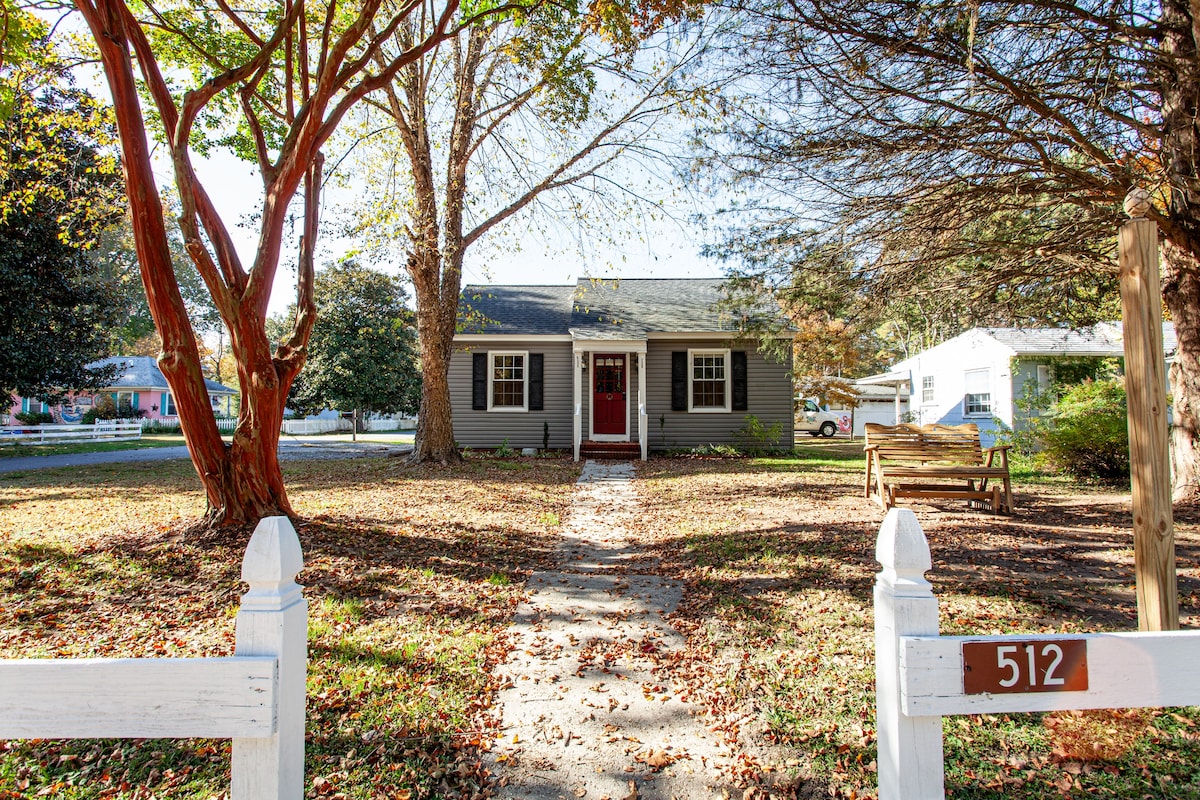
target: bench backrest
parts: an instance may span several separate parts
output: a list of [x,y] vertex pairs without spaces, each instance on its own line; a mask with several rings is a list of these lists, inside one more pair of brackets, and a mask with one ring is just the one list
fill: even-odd
[[925,463],[932,462],[946,462],[954,464],[975,465],[983,462],[979,431],[975,423],[952,426],[935,424],[920,426],[913,424],[902,424],[891,426],[868,422],[864,427],[866,447],[874,447],[882,460]]

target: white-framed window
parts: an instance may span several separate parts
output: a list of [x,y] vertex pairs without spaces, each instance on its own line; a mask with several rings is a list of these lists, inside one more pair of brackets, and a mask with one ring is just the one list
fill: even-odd
[[935,399],[934,386],[934,376],[922,376],[922,403],[933,403]]
[[689,411],[698,412],[728,412],[730,408],[731,387],[730,382],[730,350],[688,350],[689,371],[688,376]]
[[965,416],[990,416],[992,412],[990,369],[981,370],[969,370],[964,373],[965,383],[965,389],[963,411]]
[[164,406],[161,412],[162,416],[176,416],[177,412],[173,396],[171,393],[166,393]]
[[1036,368],[1036,376],[1037,396],[1040,398],[1048,396],[1051,389],[1052,375],[1051,365],[1045,364],[1039,364]]
[[528,392],[528,352],[489,352],[488,393],[488,411],[526,411]]

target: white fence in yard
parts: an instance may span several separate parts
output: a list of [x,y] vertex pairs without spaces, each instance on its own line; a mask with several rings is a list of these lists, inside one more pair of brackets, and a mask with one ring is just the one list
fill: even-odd
[[306,603],[294,578],[304,565],[297,534],[286,516],[262,519],[253,534],[243,560],[242,580],[250,585],[236,618],[236,648],[234,657],[185,659],[0,660],[0,738],[195,737],[232,739],[231,797],[235,800],[300,800],[303,795],[307,621]]
[[[143,432],[154,432],[161,429],[167,429],[171,431],[178,431],[180,424],[178,418],[163,419],[161,418],[142,418],[140,422]],[[215,420],[218,430],[225,432],[231,432],[235,430],[237,423],[237,419],[233,418],[219,418]]]
[[41,444],[89,441],[123,441],[141,439],[142,427],[138,420],[112,420],[110,421],[98,421],[94,424],[7,425],[0,428],[0,446],[14,444]]
[[876,676],[879,800],[930,800],[944,797],[942,716],[1102,708],[1155,707],[1200,704],[1200,632],[948,637],[938,635],[938,603],[924,575],[932,566],[927,540],[911,509],[891,509],[880,528],[876,556],[883,569],[878,575],[875,590]]
[[352,431],[352,420],[330,419],[297,420],[283,420],[281,433],[289,435],[309,435],[329,433],[341,430]]
[[366,420],[366,430],[372,432],[377,432],[415,429],[417,421],[417,417],[396,417],[394,418],[370,419]]

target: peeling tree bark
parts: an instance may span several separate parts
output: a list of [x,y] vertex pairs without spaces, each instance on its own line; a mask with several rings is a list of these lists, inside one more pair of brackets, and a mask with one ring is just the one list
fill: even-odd
[[[213,524],[243,524],[276,514],[292,515],[276,451],[287,393],[304,363],[316,311],[313,294],[314,262],[323,162],[321,148],[343,116],[370,92],[391,84],[397,72],[441,43],[480,21],[481,15],[459,18],[457,0],[448,0],[413,46],[369,71],[381,46],[419,5],[401,5],[390,19],[377,20],[382,3],[369,0],[341,19],[330,9],[324,29],[308,34],[304,0],[291,0],[265,36],[222,3],[219,12],[250,43],[248,60],[221,70],[180,97],[172,94],[145,30],[123,0],[75,0],[97,43],[114,104],[137,254],[152,316],[164,344],[158,361],[173,393],[187,445],[208,500],[207,520]],[[198,349],[171,263],[162,204],[156,188],[140,91],[145,93],[161,121],[181,200],[180,224],[188,254],[202,276],[228,332],[242,392],[238,423],[230,444],[224,442],[217,427],[204,382]],[[264,192],[259,243],[251,268],[245,270],[221,219],[192,167],[190,148],[196,122],[209,103],[223,93],[236,93],[256,148]],[[304,207],[297,268],[297,314],[287,339],[274,345],[266,335],[267,306],[291,215],[291,203],[299,192]],[[270,73],[285,84],[284,100],[260,93],[260,85]],[[270,113],[285,132],[271,146],[258,116]],[[512,6],[499,6],[480,15],[504,13]],[[195,56],[209,67],[208,54]]]

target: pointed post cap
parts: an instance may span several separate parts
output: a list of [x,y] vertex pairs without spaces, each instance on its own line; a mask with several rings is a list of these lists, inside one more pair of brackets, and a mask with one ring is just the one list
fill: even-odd
[[241,577],[249,586],[249,591],[243,598],[243,606],[260,604],[271,605],[267,598],[285,598],[300,590],[293,580],[304,567],[303,556],[298,536],[290,520],[285,516],[265,517],[259,522],[252,536],[243,559]]
[[1139,219],[1146,218],[1152,206],[1151,199],[1152,197],[1150,192],[1143,188],[1135,186],[1129,190],[1124,200],[1123,205],[1125,213],[1132,219]]
[[897,595],[924,596],[930,593],[930,585],[923,575],[932,568],[931,555],[926,537],[915,515],[910,509],[892,508],[886,515],[879,532],[876,548],[876,559],[883,568],[878,577],[880,581],[892,587]]

